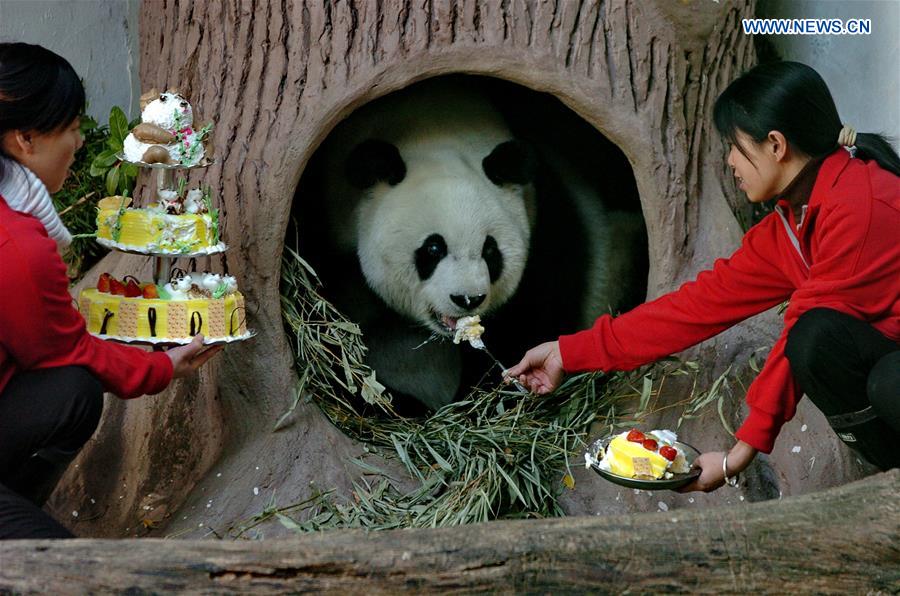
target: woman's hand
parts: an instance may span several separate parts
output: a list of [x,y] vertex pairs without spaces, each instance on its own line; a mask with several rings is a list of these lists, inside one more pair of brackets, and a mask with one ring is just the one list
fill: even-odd
[[203,340],[203,336],[198,334],[193,339],[190,344],[170,349],[166,352],[172,361],[173,369],[173,378],[180,378],[188,376],[195,372],[210,359],[224,349],[223,345],[214,346],[204,349]]
[[[696,491],[711,492],[725,484],[725,480],[723,468],[723,463],[726,452],[708,452],[700,455],[694,462],[692,467],[701,469],[701,474],[695,481],[679,490],[679,492],[689,492]],[[728,453],[727,470],[729,478],[736,476],[744,470],[751,463],[757,452],[755,448],[742,441],[738,442]]]
[[558,342],[554,341],[541,344],[529,350],[518,364],[505,371],[504,376],[509,379],[515,379],[534,393],[541,394],[546,394],[555,390],[561,383],[564,373]]
[[679,492],[689,492],[696,491],[711,492],[725,484],[722,465],[725,452],[708,452],[700,455],[693,463],[693,467],[701,469],[701,474],[694,482],[682,488]]

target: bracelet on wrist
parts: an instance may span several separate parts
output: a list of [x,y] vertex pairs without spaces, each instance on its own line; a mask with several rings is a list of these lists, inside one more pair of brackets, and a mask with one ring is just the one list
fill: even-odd
[[723,473],[725,484],[733,488],[739,488],[739,474],[729,477],[727,473],[727,460],[728,454],[726,451],[723,458]]

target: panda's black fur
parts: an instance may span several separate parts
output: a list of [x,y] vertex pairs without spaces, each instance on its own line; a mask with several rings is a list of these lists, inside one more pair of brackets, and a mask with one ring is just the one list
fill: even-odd
[[[489,311],[483,318],[485,341],[492,353],[509,366],[530,346],[580,328],[601,313],[621,305],[621,291],[606,291],[620,281],[605,278],[628,267],[609,263],[610,224],[601,205],[585,205],[592,197],[578,196],[571,172],[553,165],[553,150],[513,138],[508,129],[495,118],[480,89],[454,81],[429,81],[364,107],[338,126],[311,163],[300,190],[315,189],[319,197],[298,196],[301,248],[323,279],[327,296],[362,328],[369,351],[368,360],[382,382],[394,393],[396,407],[408,414],[442,406],[480,382],[498,383],[501,374],[486,355],[466,345],[458,346],[446,339],[427,341],[434,331],[434,321],[426,328],[427,316],[412,317],[409,306],[398,303],[389,280],[366,278],[365,267],[393,272],[388,261],[408,263],[407,283],[429,284],[443,262],[464,258],[449,248],[458,239],[441,232],[439,220],[432,230],[420,220],[421,214],[410,208],[409,222],[380,218],[378,199],[422,172],[416,170],[428,152],[454,134],[447,121],[452,121],[469,144],[452,139],[446,147],[447,172],[440,161],[431,162],[435,177],[463,175],[485,193],[484,209],[494,204],[510,208],[504,201],[517,202],[511,227],[526,225],[519,249],[489,232],[466,250],[469,258],[482,262],[491,287],[450,293],[445,308],[452,308],[454,317],[479,312],[487,299]],[[362,240],[383,231],[370,228],[372,220],[385,222],[384,238],[394,238],[420,228],[421,235],[406,255],[371,255],[360,248]],[[414,137],[432,125],[429,113],[446,128],[432,137]],[[457,214],[478,221],[479,202],[468,199],[471,209]],[[498,279],[507,285],[498,303],[490,303]],[[477,126],[468,127],[458,113],[470,108]],[[303,225],[323,218],[326,225]],[[434,197],[421,199],[431,208]],[[471,155],[457,149],[472,146]],[[397,125],[409,116],[407,127]],[[403,192],[416,193],[419,186]]]

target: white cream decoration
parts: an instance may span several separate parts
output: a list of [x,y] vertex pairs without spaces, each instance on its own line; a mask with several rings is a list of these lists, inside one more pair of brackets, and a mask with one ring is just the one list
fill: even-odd
[[[167,92],[160,94],[160,97],[148,103],[141,113],[142,122],[152,123],[171,132],[175,132],[176,124],[179,120],[182,127],[190,127],[193,123],[193,116],[191,104],[186,102],[183,97],[177,94]],[[186,107],[180,104],[186,103]]]
[[237,285],[236,278],[230,275],[226,275],[223,277],[223,281],[226,287],[226,294],[230,294],[237,291]]
[[218,274],[213,274],[209,273],[205,274],[201,282],[201,287],[211,292],[215,291],[221,284],[222,282],[221,276]]
[[193,214],[197,214],[203,211],[205,207],[203,200],[203,192],[199,189],[193,189],[187,192],[184,203],[184,209],[186,213]]

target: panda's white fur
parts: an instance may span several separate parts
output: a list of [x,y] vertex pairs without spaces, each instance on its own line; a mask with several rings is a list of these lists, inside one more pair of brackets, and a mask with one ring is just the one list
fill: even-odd
[[[446,146],[434,156],[414,158],[408,164],[408,176],[394,188],[382,183],[372,190],[370,197],[359,204],[357,211],[357,250],[362,270],[371,288],[397,311],[428,326],[436,333],[448,335],[450,330],[440,321],[475,314],[482,315],[505,302],[514,292],[521,278],[527,256],[530,229],[521,188],[502,188],[494,185],[470,164],[461,160],[448,167],[440,161],[442,153],[452,158],[455,150]],[[420,280],[416,270],[410,263],[413,254],[430,234],[438,234],[446,241],[448,253],[427,280]],[[491,283],[487,265],[481,254],[485,240],[489,235],[495,238],[503,255],[503,272],[496,282]],[[452,302],[451,295],[486,296],[486,300],[473,310],[467,310]],[[438,176],[433,172],[443,168],[444,172]]]
[[[533,192],[529,185],[492,183],[484,173],[482,162],[497,146],[513,138],[500,115],[479,94],[469,88],[440,81],[429,81],[358,110],[334,132],[329,140],[328,206],[330,230],[336,230],[339,247],[356,252],[367,283],[390,307],[436,333],[449,336],[449,329],[439,321],[488,312],[505,302],[515,292],[527,260]],[[406,167],[405,179],[393,186],[383,181],[361,192],[348,183],[343,167],[353,147],[368,139],[383,140],[397,147]],[[430,278],[422,282],[412,264],[412,254],[430,234],[440,234],[447,242],[448,256],[441,261]],[[488,234],[495,238],[503,255],[503,272],[499,279],[492,284],[481,251]],[[449,299],[451,295],[486,295],[485,301],[474,310],[463,310]]]
[[[482,161],[499,145],[513,138],[501,116],[477,90],[459,84],[434,79],[362,107],[336,128],[324,145],[324,196],[329,244],[325,251],[356,255],[364,279],[355,281],[351,271],[331,272],[331,298],[362,327],[369,350],[368,361],[384,384],[435,408],[452,401],[460,387],[461,348],[448,341],[421,343],[432,334],[450,335],[447,322],[471,314],[490,314],[513,297],[522,279],[535,220],[534,186],[527,184],[494,184],[485,173]],[[581,200],[573,211],[593,245],[589,249],[587,268],[577,273],[588,280],[584,322],[606,310],[611,301],[607,281],[606,255],[608,247],[606,216],[598,202]],[[396,146],[405,166],[405,177],[393,185],[383,179],[362,191],[349,182],[346,168],[364,164],[346,164],[354,148],[373,138]],[[448,252],[427,279],[421,280],[412,255],[432,233],[445,238]],[[482,251],[487,235],[494,236],[503,258],[502,275],[491,284]],[[476,309],[461,309],[450,295],[486,296]],[[539,280],[546,276],[546,288],[537,289],[553,292],[555,271],[539,271]],[[364,282],[384,303],[366,297]],[[534,308],[543,308],[542,295],[534,295]],[[527,311],[513,325],[529,323]],[[489,346],[492,318],[485,318]],[[575,182],[575,175],[565,172],[568,182]]]

